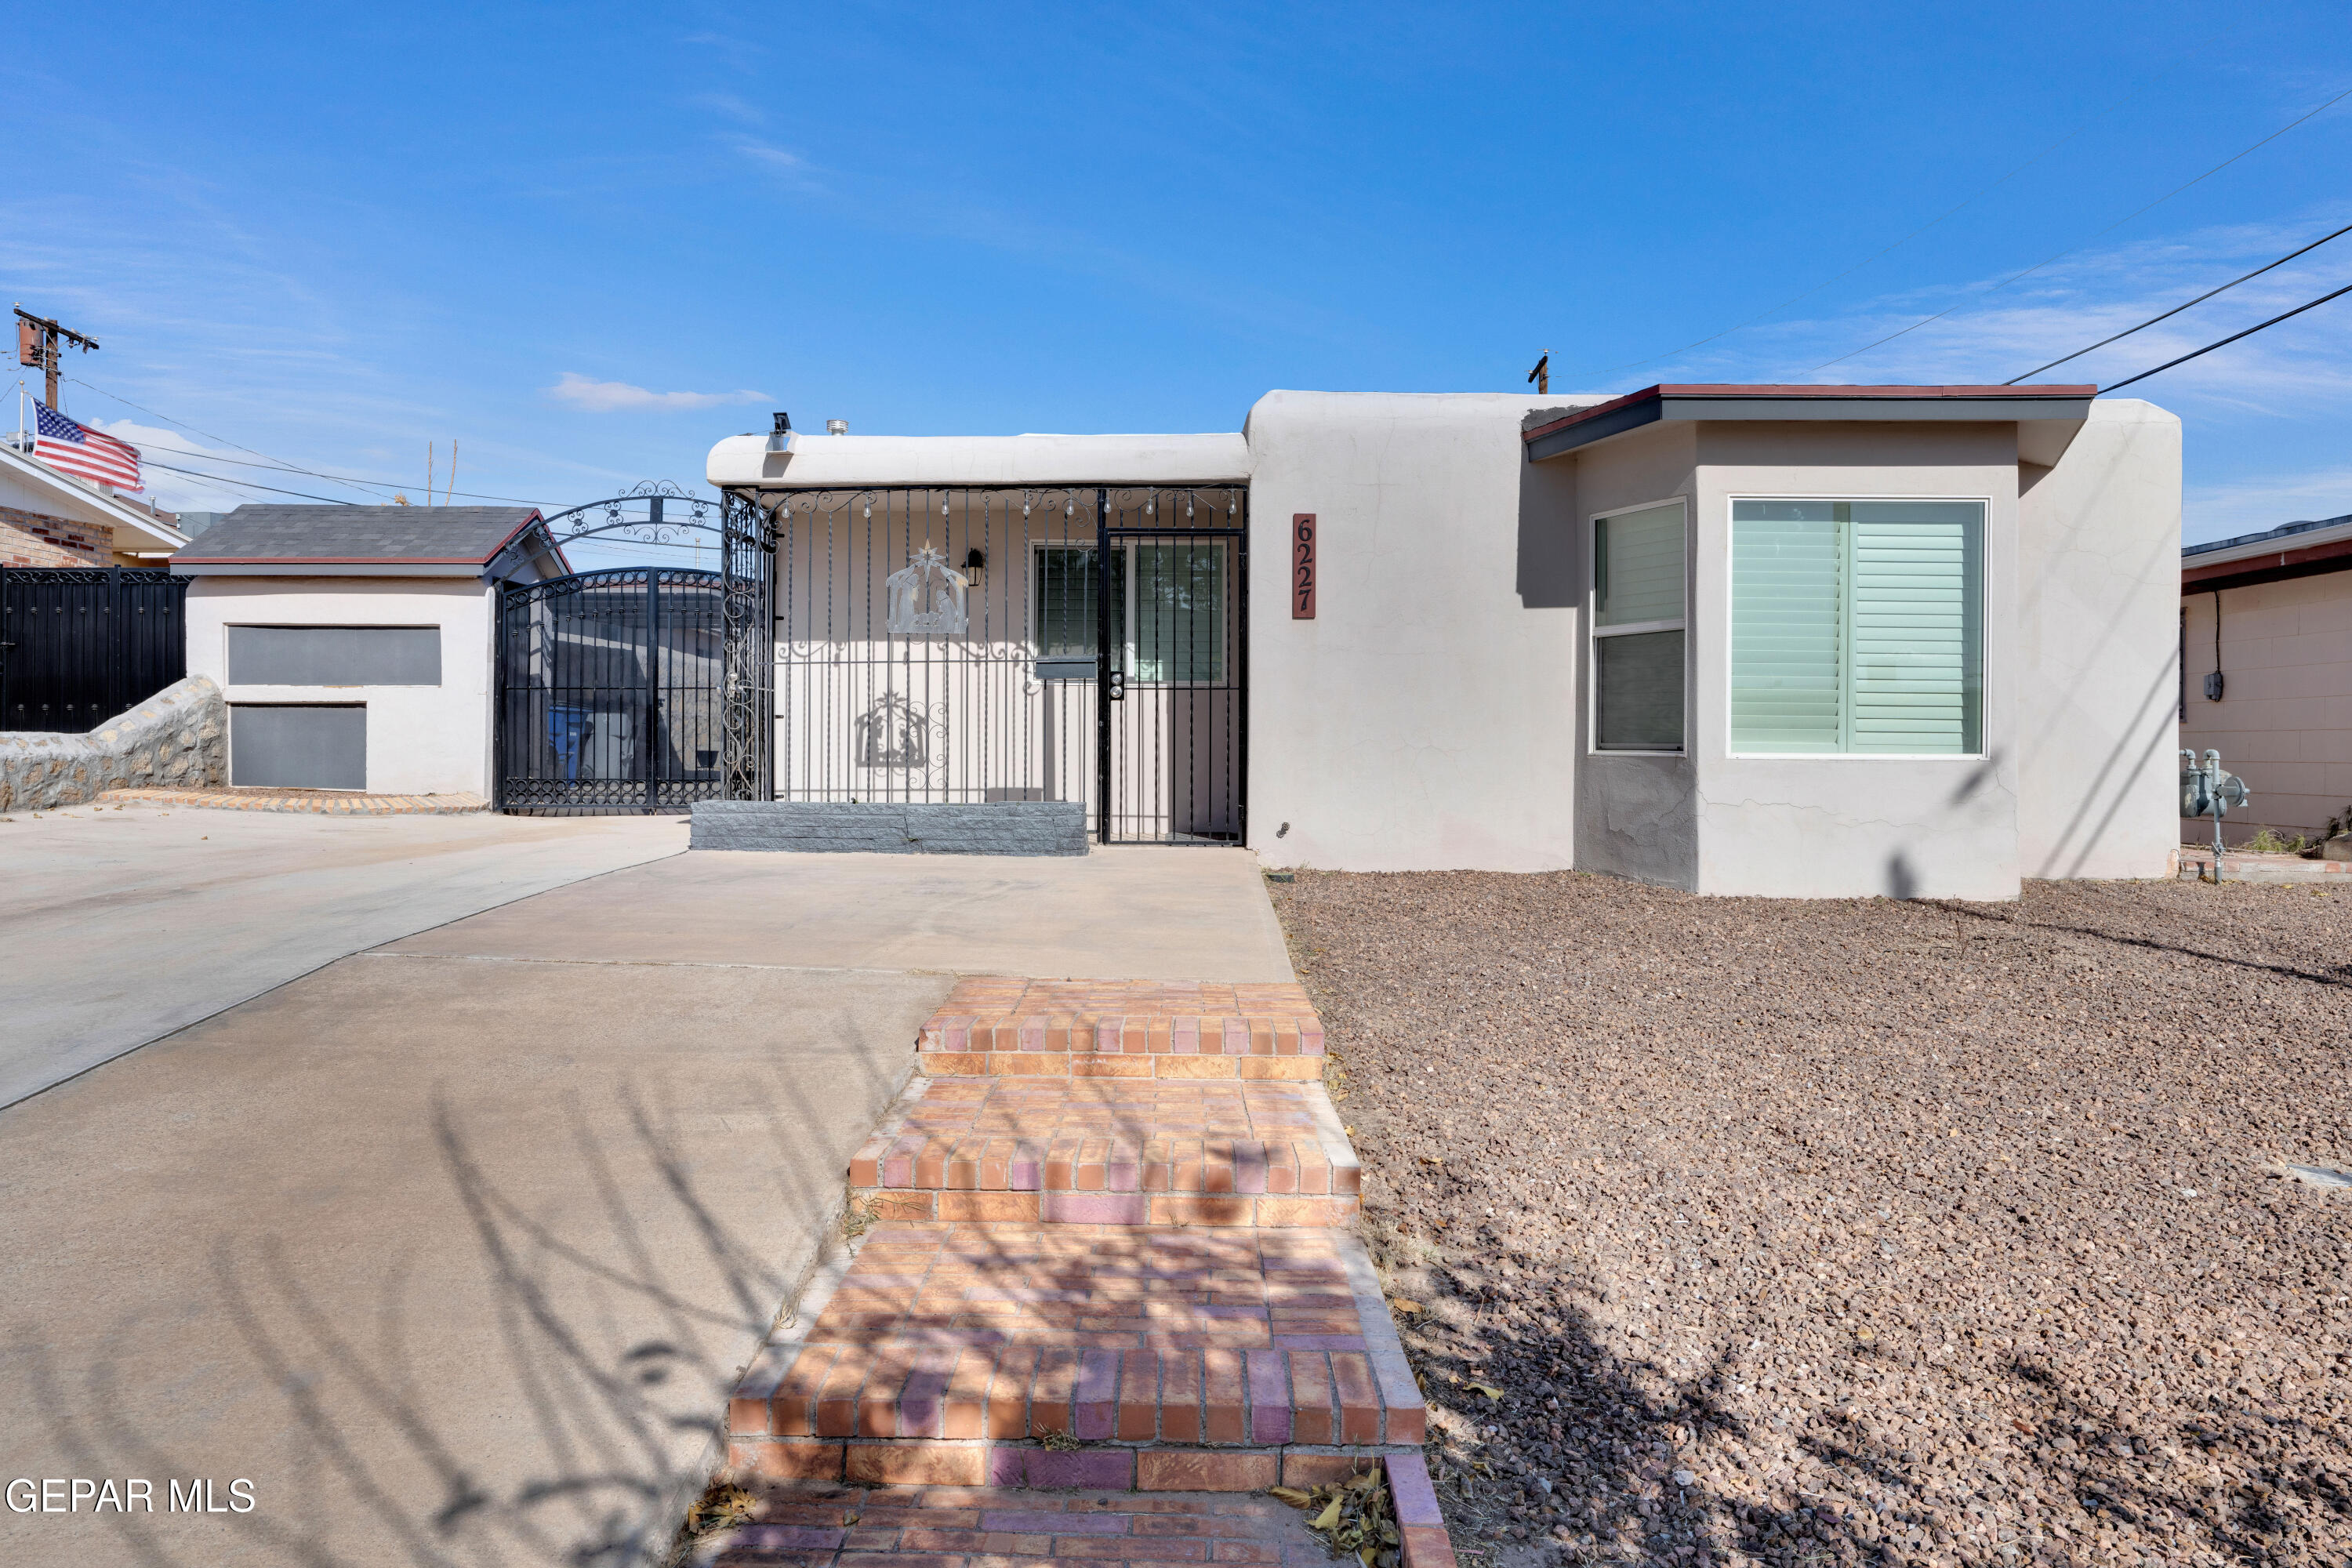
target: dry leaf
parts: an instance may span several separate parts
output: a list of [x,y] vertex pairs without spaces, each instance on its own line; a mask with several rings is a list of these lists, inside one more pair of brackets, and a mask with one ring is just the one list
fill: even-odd
[[1306,1508],[1312,1500],[1310,1494],[1295,1489],[1277,1486],[1268,1489],[1271,1495],[1295,1508]]
[[1408,1314],[1417,1314],[1424,1310],[1418,1303],[1404,1300],[1394,1300],[1390,1303],[1393,1310]]
[[1483,1383],[1472,1382],[1465,1385],[1472,1391],[1482,1394],[1491,1400],[1499,1401],[1503,1396],[1503,1390]]
[[1318,1531],[1328,1531],[1337,1523],[1341,1510],[1341,1501],[1335,1496],[1321,1514],[1316,1517],[1310,1523],[1309,1528]]

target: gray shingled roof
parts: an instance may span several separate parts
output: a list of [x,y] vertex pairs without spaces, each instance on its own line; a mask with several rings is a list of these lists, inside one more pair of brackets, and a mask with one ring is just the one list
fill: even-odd
[[174,559],[183,563],[291,561],[432,562],[485,563],[539,511],[530,507],[312,506],[248,504],[239,507],[208,528]]

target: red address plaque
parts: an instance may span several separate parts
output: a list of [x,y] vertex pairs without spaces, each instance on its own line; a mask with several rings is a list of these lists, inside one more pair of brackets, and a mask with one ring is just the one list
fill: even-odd
[[1291,600],[1293,619],[1316,619],[1317,570],[1317,514],[1301,513],[1294,515],[1292,529]]

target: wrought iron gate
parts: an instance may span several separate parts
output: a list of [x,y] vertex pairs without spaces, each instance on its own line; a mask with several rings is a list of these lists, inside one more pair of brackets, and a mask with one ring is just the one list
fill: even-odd
[[720,795],[723,717],[722,574],[656,568],[625,568],[502,587],[499,612],[495,738],[497,808],[520,814],[679,810]]
[[761,708],[773,718],[772,794],[787,801],[1081,801],[1103,843],[1232,844],[1245,841],[1247,740],[1247,496],[1244,485],[1186,486],[768,491],[730,494],[730,563],[734,519],[762,520],[773,560],[774,693]]
[[185,677],[184,605],[190,579],[152,569],[0,567],[0,730],[79,732],[94,728]]

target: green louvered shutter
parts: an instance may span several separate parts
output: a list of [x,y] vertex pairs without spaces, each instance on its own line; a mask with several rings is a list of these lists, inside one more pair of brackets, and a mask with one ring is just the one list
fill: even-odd
[[1982,506],[1970,502],[1856,502],[1851,504],[1849,547],[1851,595],[1848,749],[1860,753],[1970,754],[1979,751],[1981,687],[1979,566]]
[[1842,504],[1825,502],[1736,501],[1733,519],[1730,739],[1734,752],[1771,753],[1837,752],[1844,748],[1844,695],[1842,663],[1845,623],[1843,584],[1845,547]]

